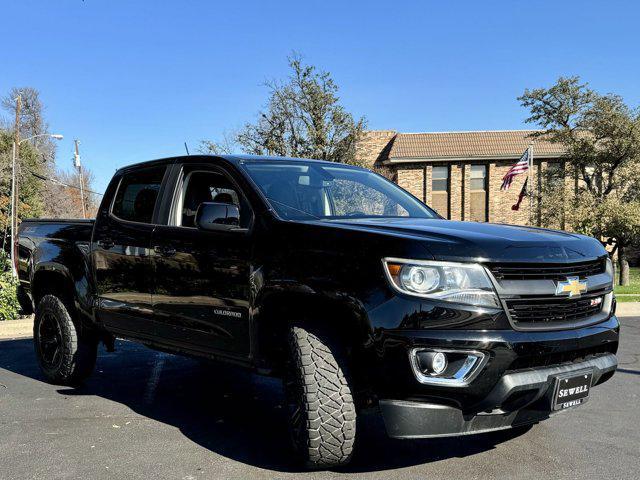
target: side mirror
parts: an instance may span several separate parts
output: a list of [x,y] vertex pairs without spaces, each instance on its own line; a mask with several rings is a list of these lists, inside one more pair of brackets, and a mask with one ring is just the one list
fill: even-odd
[[198,208],[196,214],[195,222],[198,228],[210,231],[228,231],[238,229],[240,224],[239,219],[240,215],[238,206],[233,204],[210,202],[203,202]]

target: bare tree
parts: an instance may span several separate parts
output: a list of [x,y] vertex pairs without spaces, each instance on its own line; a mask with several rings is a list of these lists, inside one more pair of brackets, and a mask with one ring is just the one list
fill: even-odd
[[[20,95],[22,103],[20,119],[20,135],[22,139],[27,138],[48,133],[48,125],[44,118],[44,112],[45,108],[40,98],[40,94],[38,90],[32,87],[14,87],[7,95],[2,98],[0,102],[4,110],[8,112],[12,118],[15,115],[16,99]],[[29,141],[35,148],[44,162],[48,162],[53,161],[55,157],[56,147],[52,139],[48,137],[42,136]],[[9,124],[5,119],[4,124]]]
[[[80,175],[75,171],[70,172],[59,170],[48,176],[49,180],[45,181],[45,193],[46,199],[44,203],[45,215],[52,218],[82,218],[83,213],[80,186]],[[93,172],[85,167],[83,167],[83,184],[85,209],[88,218],[94,217],[98,207],[100,199],[93,191],[94,176]]]
[[237,145],[236,140],[238,133],[233,133],[225,132],[221,141],[202,140],[199,145],[198,149],[201,153],[217,155],[228,154],[232,154],[236,148]]

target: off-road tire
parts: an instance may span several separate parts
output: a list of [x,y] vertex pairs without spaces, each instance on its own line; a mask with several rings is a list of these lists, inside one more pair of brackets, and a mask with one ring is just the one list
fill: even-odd
[[80,383],[92,373],[96,361],[98,341],[88,335],[81,336],[64,302],[54,295],[45,295],[39,302],[36,308],[34,324],[34,345],[37,359],[42,372],[50,383],[62,385],[76,385]]
[[330,336],[300,325],[295,325],[290,328],[288,340],[289,344],[289,358],[285,374],[285,386],[291,433],[294,449],[307,468],[314,469],[322,469],[335,467],[347,464],[352,456],[356,434],[356,411],[348,378],[347,366],[340,348],[332,341]]

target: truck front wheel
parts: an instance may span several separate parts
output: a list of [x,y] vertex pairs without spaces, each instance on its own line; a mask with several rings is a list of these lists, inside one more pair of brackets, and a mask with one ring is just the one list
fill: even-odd
[[34,327],[34,345],[39,365],[44,375],[49,382],[62,385],[73,385],[79,383],[91,374],[95,365],[97,353],[97,340],[81,336],[78,331],[65,304],[57,297],[53,295],[45,295],[38,303],[35,314]]
[[343,465],[349,462],[353,452],[356,430],[356,411],[348,378],[345,374],[346,364],[339,347],[331,341],[330,336],[300,325],[291,327],[289,334],[289,357],[285,377],[285,389],[291,430],[294,448],[308,468],[329,468]]

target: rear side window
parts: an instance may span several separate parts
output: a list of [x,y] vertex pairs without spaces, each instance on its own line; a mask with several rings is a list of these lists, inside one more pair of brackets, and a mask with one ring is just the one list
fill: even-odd
[[143,223],[151,223],[154,210],[161,184],[167,166],[160,167],[154,167],[125,174],[122,178],[116,194],[112,210],[112,213],[119,218],[125,220]]

